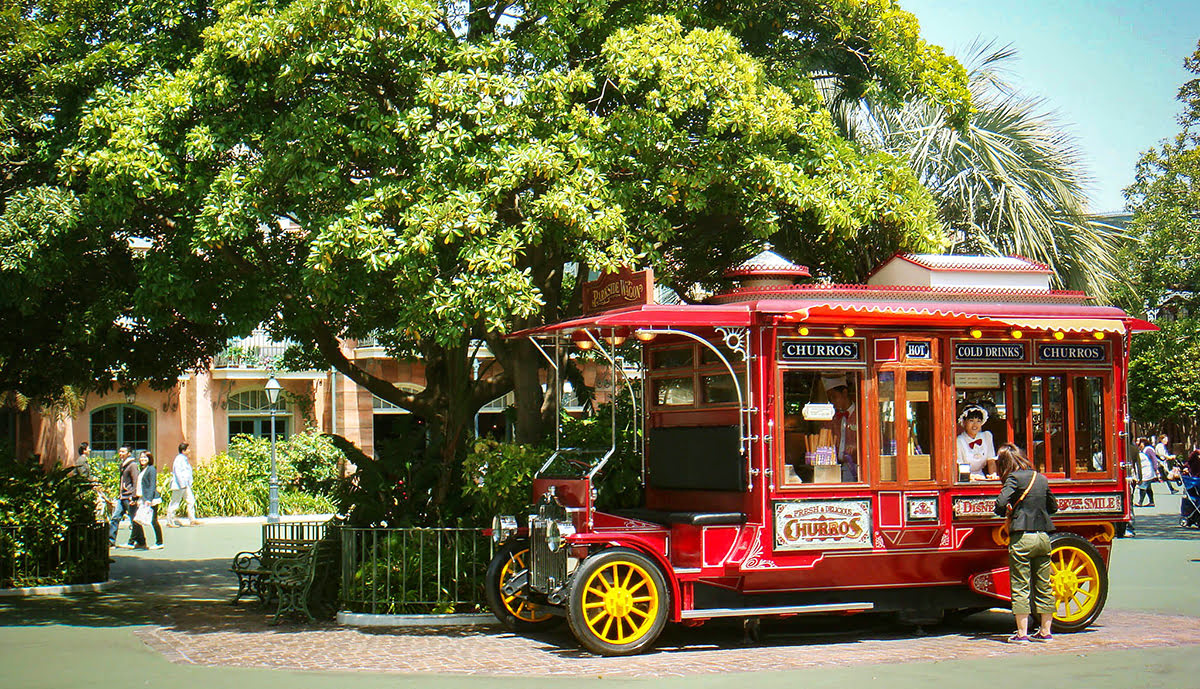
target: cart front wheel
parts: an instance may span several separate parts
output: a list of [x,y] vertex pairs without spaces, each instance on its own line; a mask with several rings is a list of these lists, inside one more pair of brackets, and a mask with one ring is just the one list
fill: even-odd
[[581,644],[597,654],[610,656],[636,654],[650,647],[657,639],[666,624],[669,608],[666,580],[658,566],[647,557],[633,550],[622,548],[615,548],[603,551],[586,559],[576,572],[570,594],[568,620],[572,631]]
[[537,607],[518,592],[507,596],[502,588],[517,575],[527,569],[529,564],[529,548],[527,543],[519,541],[509,541],[497,551],[486,573],[486,591],[490,608],[499,621],[507,628],[513,631],[528,632],[549,628],[561,622],[561,618],[552,614],[539,612]]
[[1051,537],[1051,587],[1056,600],[1053,627],[1055,631],[1072,632],[1081,630],[1089,626],[1098,618],[1105,604],[1108,591],[1107,568],[1098,550],[1088,541],[1074,534],[1060,533]]

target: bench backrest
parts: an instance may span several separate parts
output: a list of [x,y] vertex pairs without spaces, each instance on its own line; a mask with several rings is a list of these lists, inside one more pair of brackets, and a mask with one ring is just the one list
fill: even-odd
[[264,542],[262,559],[265,564],[280,558],[294,557],[306,554],[316,541],[303,539],[289,539],[269,538]]
[[747,487],[745,471],[746,463],[740,452],[739,426],[706,426],[702,427],[675,427],[653,428],[648,431],[646,443],[648,486],[659,489],[728,491],[744,492]]

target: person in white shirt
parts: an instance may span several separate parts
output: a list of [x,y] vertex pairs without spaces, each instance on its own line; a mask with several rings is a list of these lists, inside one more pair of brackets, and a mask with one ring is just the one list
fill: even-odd
[[964,430],[957,438],[957,455],[961,473],[968,473],[970,480],[996,479],[996,454],[993,437],[990,431],[983,431],[982,427],[989,417],[987,410],[981,406],[973,404],[967,406],[959,416],[959,421]]
[[198,525],[199,521],[195,517],[195,499],[192,487],[193,481],[192,467],[186,453],[190,445],[186,442],[181,442],[178,447],[178,453],[175,458],[172,466],[171,497],[167,512],[167,526],[172,527],[177,527],[181,524],[174,515],[182,500],[185,502],[190,525]]

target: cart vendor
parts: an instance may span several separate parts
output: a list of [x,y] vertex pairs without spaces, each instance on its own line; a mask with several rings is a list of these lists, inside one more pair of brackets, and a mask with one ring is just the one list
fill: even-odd
[[835,409],[834,418],[825,425],[833,433],[837,460],[841,467],[841,481],[846,484],[859,481],[857,458],[858,424],[855,400],[845,375],[823,376],[822,381],[829,401]]
[[967,406],[959,416],[959,421],[964,430],[957,436],[957,458],[960,474],[969,474],[969,480],[996,479],[996,455],[992,433],[981,429],[988,419],[988,412],[983,406],[972,404]]

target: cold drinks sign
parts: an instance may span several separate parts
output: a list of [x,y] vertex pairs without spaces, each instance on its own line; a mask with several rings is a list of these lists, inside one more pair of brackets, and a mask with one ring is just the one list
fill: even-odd
[[954,362],[971,363],[1016,362],[1027,362],[1029,357],[1028,344],[1023,342],[971,342],[956,342],[953,348]]

